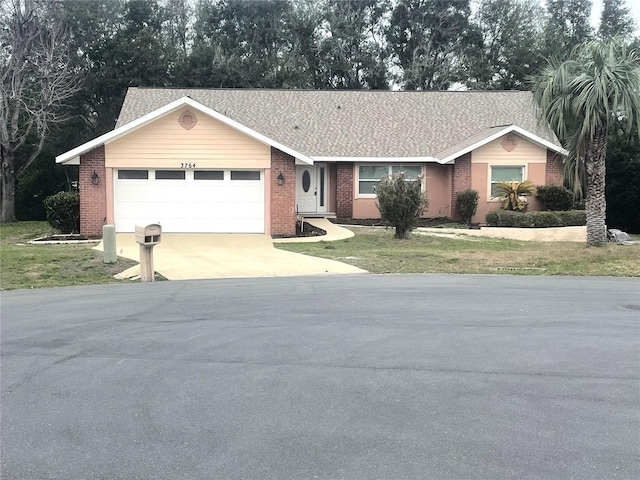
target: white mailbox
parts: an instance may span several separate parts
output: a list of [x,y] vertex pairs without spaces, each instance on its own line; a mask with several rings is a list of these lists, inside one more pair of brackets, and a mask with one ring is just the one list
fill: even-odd
[[147,225],[135,225],[135,238],[136,242],[140,244],[149,246],[159,244],[161,241],[161,225],[157,224],[151,224]]

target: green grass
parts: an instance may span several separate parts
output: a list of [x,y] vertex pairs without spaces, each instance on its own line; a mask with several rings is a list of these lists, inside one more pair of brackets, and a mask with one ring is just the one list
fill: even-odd
[[[357,266],[373,273],[484,273],[542,275],[581,275],[640,276],[640,245],[622,246],[611,244],[596,248],[577,243],[560,242],[554,243],[528,242],[472,237],[463,240],[413,234],[409,240],[395,240],[392,229],[356,228],[357,236],[346,240],[331,242],[276,244],[278,248],[305,254],[333,259]],[[134,261],[119,257],[116,265],[103,264],[101,252],[92,250],[92,244],[60,245],[28,245],[29,240],[54,233],[46,222],[18,222],[0,225],[0,290],[44,287],[127,282],[114,279],[113,275],[135,265]]]
[[31,239],[55,233],[46,222],[18,222],[0,225],[0,290],[36,288],[88,284],[97,284],[125,282],[114,279],[113,275],[137,264],[137,262],[119,257],[116,264],[104,264],[102,253],[92,249],[96,244],[34,245],[27,244]]
[[584,244],[569,242],[530,242],[474,237],[455,239],[413,234],[409,240],[393,239],[393,229],[355,228],[356,236],[345,240],[333,242],[275,244],[278,248],[309,255],[333,259],[359,267],[373,273],[446,273],[558,275],[640,276],[640,244],[625,246],[610,244],[600,247],[588,247]]

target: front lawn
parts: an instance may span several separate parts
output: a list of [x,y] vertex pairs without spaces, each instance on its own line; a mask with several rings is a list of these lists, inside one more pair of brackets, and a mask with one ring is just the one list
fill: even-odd
[[600,247],[588,247],[582,243],[558,242],[531,242],[473,237],[463,239],[428,236],[413,233],[408,241],[393,239],[393,229],[359,227],[352,230],[357,234],[354,238],[333,242],[276,244],[277,248],[309,255],[333,259],[359,267],[374,273],[464,273],[487,274],[566,275],[640,276],[640,244],[625,246],[610,244]]
[[119,257],[116,264],[104,264],[102,253],[92,249],[96,244],[36,245],[27,244],[30,240],[55,233],[46,222],[18,222],[0,225],[0,290],[16,289],[120,282],[112,276],[138,263],[137,262]]

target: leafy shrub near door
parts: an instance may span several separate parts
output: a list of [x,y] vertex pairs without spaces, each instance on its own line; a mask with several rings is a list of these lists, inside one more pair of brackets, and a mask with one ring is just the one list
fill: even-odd
[[459,217],[466,225],[470,225],[472,218],[476,214],[479,198],[479,192],[472,189],[467,189],[456,194],[455,211]]
[[381,218],[390,226],[395,227],[395,238],[402,239],[408,238],[412,230],[416,228],[418,221],[428,205],[426,193],[422,191],[422,177],[419,176],[416,180],[406,180],[403,172],[398,172],[389,177],[383,177],[378,186],[374,187],[374,192],[378,195],[376,204],[380,212]]
[[78,233],[80,225],[80,197],[78,192],[74,191],[62,191],[48,197],[43,201],[48,223],[54,228],[58,230],[62,233]]
[[555,185],[538,185],[536,191],[536,196],[542,203],[543,210],[558,211],[566,211],[572,209],[574,202],[574,196],[571,191],[561,186]]

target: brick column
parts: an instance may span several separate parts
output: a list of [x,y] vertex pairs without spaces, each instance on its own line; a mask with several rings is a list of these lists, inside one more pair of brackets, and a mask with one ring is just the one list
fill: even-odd
[[[270,200],[271,204],[271,236],[295,236],[296,232],[296,214],[295,210],[296,188],[296,175],[295,158],[273,147],[271,149],[271,171],[270,180],[271,196]],[[278,185],[277,178],[281,172],[285,179],[284,185]]]
[[[80,156],[79,179],[80,205],[80,233],[90,238],[98,238],[102,237],[102,227],[106,221],[106,186],[105,153],[104,146],[99,146],[87,153]],[[95,171],[99,178],[99,184],[94,185],[92,178]]]
[[354,163],[337,163],[336,182],[336,216],[340,218],[350,218],[353,216],[354,184]]
[[562,160],[559,154],[554,153],[550,150],[547,150],[547,156],[545,178],[545,185],[563,185],[562,164]]
[[457,195],[460,192],[471,188],[471,152],[456,158],[453,166],[452,181],[451,208],[451,217],[456,218],[455,210],[455,206]]

